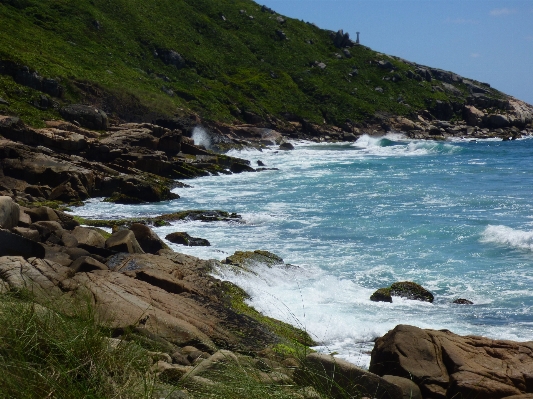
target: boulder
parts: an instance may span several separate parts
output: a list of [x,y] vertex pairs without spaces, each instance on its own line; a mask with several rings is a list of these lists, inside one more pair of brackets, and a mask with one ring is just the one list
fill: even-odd
[[72,263],[70,267],[74,273],[85,272],[90,272],[96,270],[108,270],[108,267],[104,264],[95,259],[90,256],[81,256]]
[[69,105],[60,109],[60,113],[62,117],[71,122],[76,122],[85,128],[97,130],[107,130],[109,125],[106,113],[94,107],[80,104],[72,104],[74,105]]
[[405,378],[396,376],[388,375],[384,375],[383,379],[401,388],[403,393],[403,399],[423,399],[420,389],[417,384],[415,384],[412,380]]
[[78,241],[78,243],[95,247],[104,248],[105,246],[106,240],[99,232],[91,228],[76,226],[72,232],[72,234]]
[[17,226],[19,222],[20,216],[20,209],[19,205],[14,202],[11,197],[5,196],[0,196],[0,228],[7,229],[11,229]]
[[189,246],[211,246],[208,240],[200,238],[192,237],[186,232],[173,232],[175,233],[168,234],[165,238],[172,243]]
[[398,296],[403,297],[408,299],[417,300],[428,302],[433,302],[434,296],[428,291],[418,284],[411,282],[405,281],[407,282],[397,282],[392,284],[390,288],[390,292],[392,296]]
[[123,230],[115,233],[105,241],[105,248],[120,252],[134,253],[138,253],[140,254],[144,253],[138,242],[135,237],[134,233],[130,230]]
[[40,235],[38,231],[33,229],[22,227],[17,227],[12,229],[12,232],[26,238],[36,242],[40,242]]
[[492,339],[474,336],[463,337],[446,330],[437,331],[404,325],[400,325],[377,340],[371,355],[370,371],[379,375],[393,375],[411,379],[419,386],[424,397],[442,399],[456,397],[496,399],[533,392],[533,342],[517,342]]
[[303,386],[312,385],[319,390],[329,387],[331,398],[337,398],[368,396],[372,398],[383,399],[403,399],[403,393],[401,388],[372,373],[362,369],[346,361],[327,355],[316,353],[312,353],[306,356],[303,366],[295,371],[294,377],[295,381]]
[[28,210],[24,211],[31,217],[32,222],[45,221],[54,221],[58,222],[59,218],[55,211],[49,207],[43,206],[44,207],[26,209]]
[[144,252],[149,253],[156,254],[159,250],[164,249],[168,249],[168,247],[148,226],[139,223],[135,223],[130,226],[130,229],[134,234],[137,241]]
[[21,256],[25,258],[33,258],[31,257],[41,258],[45,258],[45,249],[38,243],[33,240],[10,232],[6,230],[0,230],[0,256]]

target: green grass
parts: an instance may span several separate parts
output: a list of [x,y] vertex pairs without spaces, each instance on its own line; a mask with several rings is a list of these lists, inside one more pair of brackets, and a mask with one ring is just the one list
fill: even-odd
[[110,347],[107,333],[96,324],[91,308],[83,305],[70,307],[67,315],[58,310],[36,304],[31,296],[9,295],[0,296],[0,376],[1,396],[8,398],[92,398],[150,398],[153,387],[153,380],[148,372],[150,364],[144,351],[136,345],[123,342],[115,349]]
[[[454,100],[453,96],[432,89],[440,82],[420,82],[406,78],[405,74],[410,67],[396,59],[391,59],[364,46],[351,47],[352,58],[336,57],[340,50],[334,47],[328,32],[305,22],[289,18],[281,25],[276,19],[277,15],[262,12],[258,4],[250,0],[82,0],[74,2],[63,0],[2,0],[0,4],[0,60],[12,60],[38,71],[41,76],[60,80],[66,91],[59,103],[87,102],[99,105],[112,116],[130,120],[152,120],[155,116],[195,112],[208,119],[228,122],[243,121],[245,111],[264,117],[271,116],[284,120],[296,117],[314,122],[341,125],[347,120],[360,121],[382,114],[406,115],[426,107],[436,100]],[[28,123],[41,127],[44,119],[59,118],[58,110],[41,111],[29,104],[42,93],[15,83],[10,76],[0,76],[0,96],[10,102],[10,106],[0,105],[0,111],[21,116]],[[173,49],[183,56],[187,65],[181,69],[163,63],[154,53],[163,49]],[[391,73],[378,67],[375,61],[390,60],[403,80],[396,83],[386,79]],[[311,66],[315,61],[324,62],[327,66],[324,70]],[[466,88],[457,84],[462,93],[457,99],[461,101],[467,96]],[[275,32],[281,28],[288,40],[280,40]],[[171,96],[161,90],[163,86],[176,94]],[[357,77],[348,75],[355,67],[358,71]],[[383,87],[384,93],[375,92],[375,87]],[[95,28],[94,21],[98,21],[100,28]],[[397,102],[401,96],[405,103]]]

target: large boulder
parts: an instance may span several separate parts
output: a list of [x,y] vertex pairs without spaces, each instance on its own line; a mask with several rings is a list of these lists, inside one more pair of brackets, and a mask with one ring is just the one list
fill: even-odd
[[72,231],[72,235],[78,240],[78,243],[95,247],[104,248],[106,240],[98,231],[92,228],[78,226]]
[[137,253],[142,254],[144,252],[134,235],[133,231],[129,230],[122,230],[115,233],[105,241],[105,246],[107,249],[111,249],[118,252]]
[[469,126],[480,126],[482,123],[483,118],[485,114],[474,106],[472,105],[465,105],[463,111],[463,117]]
[[441,399],[456,397],[493,399],[533,392],[533,342],[517,342],[492,339],[474,336],[463,337],[446,330],[437,331],[404,325],[400,325],[377,340],[371,355],[370,371],[379,375],[393,375],[412,379],[421,389],[423,397]]
[[346,361],[327,355],[316,353],[312,353],[306,356],[303,366],[297,370],[294,377],[297,382],[302,385],[312,385],[321,390],[327,387],[330,387],[330,394],[332,398],[340,398],[368,396],[372,398],[383,399],[403,399],[403,393],[401,388],[372,373],[362,369]]
[[147,253],[156,254],[159,250],[164,249],[168,249],[168,247],[148,226],[139,223],[135,223],[130,226],[130,230],[134,233],[135,237],[143,251]]
[[45,258],[45,250],[43,246],[31,239],[9,232],[9,231],[0,229],[0,256],[21,256],[25,258],[30,258],[34,257],[41,258]]
[[17,226],[19,222],[20,216],[20,209],[19,205],[14,202],[11,198],[6,196],[0,196],[0,228],[11,229]]
[[107,130],[109,126],[108,118],[105,112],[92,106],[77,104],[74,104],[61,108],[60,113],[62,117],[71,122],[78,122],[80,125],[89,129],[102,130]]

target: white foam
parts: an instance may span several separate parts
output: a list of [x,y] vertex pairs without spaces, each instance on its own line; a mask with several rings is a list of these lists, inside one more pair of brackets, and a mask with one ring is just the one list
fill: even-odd
[[501,225],[489,225],[482,234],[481,242],[488,243],[493,243],[512,247],[513,248],[528,250],[533,251],[533,232],[520,230]]
[[204,128],[200,126],[196,126],[193,130],[192,134],[192,138],[194,142],[195,145],[199,145],[203,146],[208,149],[211,147],[212,141],[211,143],[211,138],[207,130]]

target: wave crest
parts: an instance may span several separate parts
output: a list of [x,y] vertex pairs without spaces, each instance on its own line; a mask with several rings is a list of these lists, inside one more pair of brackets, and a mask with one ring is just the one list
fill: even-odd
[[509,247],[533,251],[533,232],[524,231],[501,225],[489,225],[482,234],[481,242],[488,243],[492,243],[509,246]]

